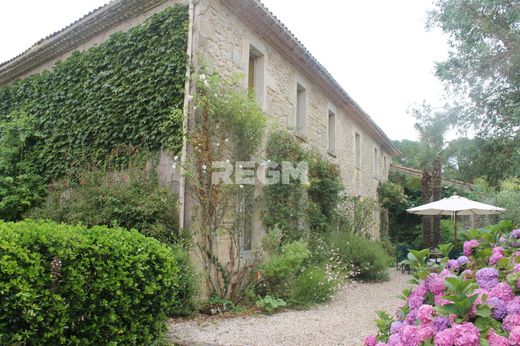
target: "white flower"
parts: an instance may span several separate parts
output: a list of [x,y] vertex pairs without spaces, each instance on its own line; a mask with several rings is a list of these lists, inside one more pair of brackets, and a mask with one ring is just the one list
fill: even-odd
[[178,155],[174,156],[173,160],[174,158],[174,161],[176,161],[178,160],[178,156],[176,156]]
[[226,137],[225,142],[228,142],[230,140],[227,138]]
[[244,188],[244,186],[243,185],[239,185],[240,188]]
[[204,74],[200,74],[199,79],[201,81],[206,81],[206,75]]
[[207,167],[204,163],[202,166],[203,171],[204,170],[208,169],[207,168]]

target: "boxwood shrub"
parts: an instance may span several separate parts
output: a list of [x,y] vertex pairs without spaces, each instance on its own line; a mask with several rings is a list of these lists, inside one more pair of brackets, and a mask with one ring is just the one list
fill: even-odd
[[173,250],[154,239],[146,237],[135,231],[97,226],[92,228],[28,220],[23,222],[13,223],[0,222],[0,345],[147,345],[154,344],[164,331],[167,314],[179,312],[182,307],[180,299],[187,292],[182,292],[180,277],[185,269],[181,267]]

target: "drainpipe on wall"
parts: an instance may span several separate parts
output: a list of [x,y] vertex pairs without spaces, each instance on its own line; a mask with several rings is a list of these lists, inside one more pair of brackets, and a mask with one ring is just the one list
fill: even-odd
[[179,231],[183,229],[188,222],[185,218],[186,202],[187,197],[186,194],[186,190],[185,167],[188,149],[188,143],[187,136],[189,129],[189,115],[191,96],[190,94],[191,90],[191,69],[193,65],[193,37],[195,9],[195,3],[198,0],[189,0],[189,22],[188,31],[187,54],[185,90],[183,109],[183,133],[184,133],[181,152],[181,159],[179,183],[179,225],[180,229]]

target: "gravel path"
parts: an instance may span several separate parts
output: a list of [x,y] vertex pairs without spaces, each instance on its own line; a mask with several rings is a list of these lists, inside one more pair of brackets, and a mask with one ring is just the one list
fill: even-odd
[[330,303],[318,306],[310,310],[298,311],[289,311],[269,316],[265,315],[256,315],[223,319],[211,319],[203,321],[190,320],[172,323],[169,328],[169,334],[173,340],[181,340],[190,345],[225,345],[229,346],[248,345],[361,345],[365,336],[375,332],[375,325],[376,311],[383,310],[393,314],[401,300],[397,297],[403,289],[410,285],[405,282],[411,277],[391,269],[390,271],[391,281],[379,283],[346,284],[336,295]]

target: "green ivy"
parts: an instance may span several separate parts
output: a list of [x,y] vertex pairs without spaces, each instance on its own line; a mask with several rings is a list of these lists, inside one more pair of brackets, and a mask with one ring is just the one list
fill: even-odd
[[132,146],[154,151],[164,145],[172,130],[179,136],[175,149],[179,149],[182,133],[181,124],[176,122],[165,129],[162,125],[170,120],[172,109],[182,108],[184,93],[184,84],[186,64],[187,30],[188,12],[186,6],[175,6],[151,17],[142,24],[123,33],[115,33],[105,42],[84,52],[76,52],[63,62],[58,62],[52,69],[0,88],[0,118],[3,122],[16,120],[17,111],[36,119],[36,128],[41,138],[28,151],[28,159],[35,163],[41,175],[48,179],[57,178],[80,171],[87,163],[102,164],[107,155],[121,147]]

